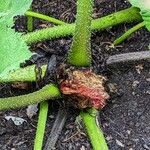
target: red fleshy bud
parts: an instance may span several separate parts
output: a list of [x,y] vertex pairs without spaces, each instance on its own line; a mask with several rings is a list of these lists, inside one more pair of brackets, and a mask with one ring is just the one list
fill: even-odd
[[97,75],[94,73],[88,70],[84,71],[76,70],[75,71],[69,72],[68,77],[66,80],[61,82],[60,84],[60,88],[63,94],[68,95],[76,105],[80,108],[82,108],[93,107],[97,109],[101,109],[106,105],[106,101],[109,97],[108,93],[105,91],[104,84],[106,80],[103,76]]

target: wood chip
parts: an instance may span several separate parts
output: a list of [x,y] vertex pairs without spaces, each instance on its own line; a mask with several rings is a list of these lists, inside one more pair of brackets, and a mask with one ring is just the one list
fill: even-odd
[[111,56],[107,59],[106,64],[109,66],[120,63],[123,64],[133,63],[137,62],[146,61],[150,62],[150,51],[142,51],[140,52],[135,52],[120,54],[115,55]]

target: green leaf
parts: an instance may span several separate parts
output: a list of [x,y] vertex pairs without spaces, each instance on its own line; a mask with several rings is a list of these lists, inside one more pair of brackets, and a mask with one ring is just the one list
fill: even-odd
[[27,59],[29,59],[29,56],[30,58],[32,54],[28,49],[28,48],[26,44],[21,38],[21,34],[16,32],[12,29],[8,28],[0,23],[0,61],[1,59],[0,68],[0,76],[5,74],[9,72],[8,71],[15,69],[18,69],[20,67],[20,63]]
[[1,62],[0,67],[0,76],[4,76],[11,70],[15,70],[19,68],[20,67],[20,63],[29,58],[32,54],[28,49],[28,48],[25,42],[22,40],[21,35],[20,33],[16,33],[13,29],[9,28],[13,25],[13,17],[18,15],[22,15],[29,9],[32,2],[32,0],[1,0],[0,5],[0,58]]
[[32,2],[32,0],[1,0],[0,5],[0,22],[6,23],[5,24],[10,26],[13,25],[13,17],[18,15],[22,15],[29,9]]
[[140,8],[142,17],[145,23],[145,25],[150,32],[150,0],[129,0],[131,4],[135,7],[136,7]]

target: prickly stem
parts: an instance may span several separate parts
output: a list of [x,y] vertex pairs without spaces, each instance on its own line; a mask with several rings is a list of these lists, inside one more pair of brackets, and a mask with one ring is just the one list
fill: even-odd
[[77,3],[77,10],[76,21],[75,34],[73,38],[73,42],[70,50],[68,54],[68,63],[75,66],[90,66],[91,62],[91,46],[90,42],[91,32],[91,17],[93,4],[93,0],[78,0]]

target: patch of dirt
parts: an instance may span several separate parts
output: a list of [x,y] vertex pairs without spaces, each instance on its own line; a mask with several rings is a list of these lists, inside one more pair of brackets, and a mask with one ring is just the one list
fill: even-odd
[[[148,46],[150,42],[150,34],[146,29],[142,29],[137,32],[130,38],[129,38],[118,47],[114,48],[110,48],[110,43],[114,41],[117,37],[123,33],[135,24],[124,24],[100,32],[94,33],[92,37],[93,63],[98,73],[103,73],[108,76],[109,81],[115,85],[118,89],[117,94],[114,94],[106,106],[100,114],[99,120],[107,141],[110,150],[150,150],[150,113],[149,109],[150,105],[150,69],[139,62],[139,63],[130,67],[120,66],[120,68],[126,68],[122,70],[106,70],[103,64],[105,58],[110,55],[128,52],[133,52],[137,51],[148,50]],[[13,150],[13,148],[17,150],[32,150],[33,148],[34,139],[37,121],[37,115],[31,119],[28,118],[26,114],[26,108],[22,108],[17,110],[4,111],[0,111],[0,150]],[[80,149],[92,150],[89,141],[86,136],[84,129],[78,130],[78,127],[75,122],[76,118],[79,114],[79,111],[73,108],[69,108],[68,113],[68,117],[65,126],[57,143],[56,149],[61,150],[76,150]],[[74,0],[68,0],[64,1],[60,0],[56,0],[52,1],[48,0],[34,0],[33,5],[33,10],[58,18],[66,22],[71,23],[75,21],[76,6]],[[31,49],[45,55],[45,59],[49,59],[52,54],[56,55],[58,60],[63,60],[70,46],[71,38],[67,37],[54,40],[42,42],[32,46]],[[113,12],[127,8],[130,6],[128,2],[124,0],[96,0],[95,3],[93,17],[95,18],[107,15]],[[47,124],[45,140],[46,140],[49,134],[56,116],[60,102],[49,102],[49,114]],[[13,90],[10,85],[2,84],[0,86],[0,96],[5,97],[24,94],[32,91]],[[28,121],[19,126],[14,125],[13,121],[6,121],[5,116],[10,115],[23,118]],[[23,32],[27,32],[26,25],[26,17],[20,17],[16,22],[16,30]],[[34,21],[34,29],[39,29],[48,26],[54,26],[50,23],[36,19]]]

